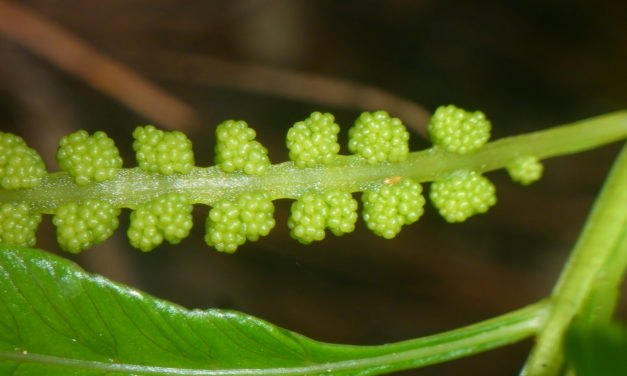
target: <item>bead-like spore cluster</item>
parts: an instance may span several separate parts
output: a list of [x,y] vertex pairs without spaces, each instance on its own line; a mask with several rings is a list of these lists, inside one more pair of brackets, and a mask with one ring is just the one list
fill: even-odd
[[72,253],[76,253],[100,243],[110,237],[119,224],[118,217],[120,213],[120,209],[115,207],[108,203],[97,199],[88,199],[84,201],[68,203],[58,208],[57,212],[53,218],[53,222],[57,228],[57,240],[60,246],[65,250]]
[[162,243],[165,238],[170,244],[177,244],[183,239],[187,237],[193,225],[192,216],[193,205],[187,196],[182,193],[168,193],[160,196],[147,203],[142,205],[132,212],[130,216],[130,224],[127,234],[131,245],[145,252],[150,251]]
[[141,127],[137,127],[133,133],[134,138],[133,147],[136,153],[136,159],[139,167],[146,171],[153,172],[157,172],[168,175],[175,173],[188,173],[194,165],[194,158],[191,141],[181,132],[177,131],[167,132],[157,129],[151,125]]
[[528,185],[540,179],[543,172],[543,165],[537,158],[530,156],[523,156],[517,158],[507,165],[506,168],[512,180],[523,185]]
[[36,230],[42,218],[41,214],[32,212],[26,203],[5,203],[0,205],[0,243],[12,245],[34,246],[36,240],[35,235]]
[[430,198],[434,205],[448,222],[461,222],[473,215],[480,213],[484,213],[492,206],[496,203],[495,189],[493,184],[486,178],[474,171],[468,170],[459,170],[452,173],[446,178],[436,181],[431,184]]
[[363,218],[367,225],[375,234],[388,239],[394,238],[400,231],[403,226],[416,222],[424,212],[425,199],[422,195],[422,186],[410,178],[405,178],[391,184],[382,184],[378,189],[365,191],[362,196],[362,201],[364,205],[363,214]]
[[339,236],[354,230],[354,226],[357,218],[357,201],[353,199],[349,192],[334,191],[331,191],[320,194],[312,193],[306,193],[292,203],[291,210],[291,215],[288,221],[291,236],[303,244],[308,244],[314,241],[319,241],[325,239],[325,229],[328,228],[334,235]]
[[266,148],[255,140],[256,132],[243,121],[228,120],[217,126],[216,133],[217,142],[215,149],[215,163],[222,171],[227,172],[242,171],[247,174],[259,175],[266,171],[270,164]]
[[447,151],[464,155],[477,151],[487,142],[490,136],[491,126],[490,122],[481,111],[469,112],[452,105],[438,107],[432,116],[428,125],[428,129],[431,140],[436,147],[441,148]]
[[269,195],[261,190],[253,192],[247,192],[234,199],[225,199],[220,201],[212,208],[206,221],[206,231],[205,240],[207,244],[222,252],[233,253],[241,245],[247,241],[255,241],[262,236],[266,236],[275,225],[275,221],[273,217],[274,207]]
[[298,168],[311,167],[321,164],[329,164],[338,153],[340,148],[337,139],[340,128],[335,122],[333,115],[326,113],[314,112],[306,120],[295,123],[289,130],[286,137],[286,144],[289,150],[289,156]]
[[8,133],[0,132],[0,187],[7,190],[12,190],[36,187],[46,173],[44,164],[40,156],[34,150],[27,146],[26,142],[21,137]]
[[76,184],[81,185],[86,185],[92,182],[101,182],[113,178],[117,172],[122,166],[122,160],[116,147],[113,140],[108,137],[104,132],[98,131],[91,135],[84,130],[80,130],[64,137],[60,141],[56,156],[57,161],[61,170],[67,172],[74,177]]
[[409,134],[401,121],[397,118],[390,117],[388,113],[384,111],[378,111],[373,113],[363,112],[355,122],[354,126],[349,131],[349,140],[348,147],[351,152],[361,156],[367,160],[369,164],[374,164],[382,162],[400,162],[406,159],[409,151],[408,144]]

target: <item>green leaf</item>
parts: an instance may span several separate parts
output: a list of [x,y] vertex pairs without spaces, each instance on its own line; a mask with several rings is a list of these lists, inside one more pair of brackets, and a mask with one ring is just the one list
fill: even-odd
[[590,326],[586,325],[574,325],[567,337],[566,344],[566,354],[567,360],[574,369],[577,376],[610,376],[623,375],[627,374],[627,326],[617,323],[606,323],[606,324]]
[[465,356],[521,340],[534,334],[541,322],[544,303],[537,303],[509,314],[461,329],[429,337],[386,345],[365,347],[320,343],[241,313],[221,310],[188,310],[86,272],[68,260],[39,250],[18,247],[0,246],[0,374],[17,376],[34,375],[116,375],[372,375],[431,364]]

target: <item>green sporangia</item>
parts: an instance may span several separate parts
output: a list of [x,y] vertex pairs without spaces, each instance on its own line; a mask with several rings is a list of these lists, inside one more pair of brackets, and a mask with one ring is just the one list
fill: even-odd
[[[573,146],[558,139],[561,134],[578,135],[577,129],[586,127],[586,123],[571,126],[575,131],[555,129],[528,136],[512,137],[489,143],[491,124],[481,111],[469,112],[448,104],[435,110],[428,129],[434,147],[425,150],[408,152],[409,134],[402,122],[383,111],[361,114],[349,132],[348,148],[353,155],[340,155],[337,137],[339,127],[332,114],[315,112],[289,129],[285,138],[291,161],[271,164],[265,147],[255,140],[256,132],[243,121],[227,120],[216,127],[215,167],[196,167],[191,141],[183,133],[160,130],[151,125],[135,128],[133,142],[138,168],[124,168],[115,143],[103,132],[78,131],[61,139],[56,156],[61,172],[46,173],[40,158],[19,136],[0,133],[0,204],[0,240],[8,244],[27,246],[35,244],[35,231],[42,214],[52,214],[60,246],[74,254],[103,241],[117,228],[120,209],[131,208],[130,226],[127,232],[130,244],[143,251],[152,250],[165,240],[175,244],[188,235],[193,224],[191,217],[193,205],[207,205],[211,207],[205,223],[205,242],[219,251],[233,252],[244,243],[267,235],[275,225],[273,200],[294,199],[288,224],[292,237],[304,244],[323,239],[327,230],[338,236],[353,231],[358,217],[359,205],[365,225],[380,237],[393,238],[406,225],[416,222],[424,211],[424,183],[430,182],[429,199],[447,222],[461,222],[476,214],[485,212],[496,203],[495,187],[482,173],[505,167],[516,182],[528,184],[540,178],[542,170],[541,158],[562,153]],[[620,130],[596,127],[599,137],[620,137]],[[574,141],[582,146],[600,141],[581,137]]]
[[[627,112],[613,113],[554,128],[488,142],[491,126],[484,114],[446,105],[436,110],[428,128],[433,147],[419,151],[408,151],[408,133],[401,121],[382,111],[361,114],[349,132],[349,155],[338,155],[337,135],[340,128],[332,115],[315,112],[289,129],[286,140],[291,161],[271,164],[265,147],[255,140],[256,132],[243,121],[227,120],[216,128],[215,167],[196,167],[191,142],[182,132],[167,132],[152,126],[137,127],[133,134],[138,167],[123,168],[115,143],[103,132],[76,132],[62,139],[56,156],[61,172],[47,173],[40,156],[19,137],[0,131],[0,374],[23,375],[307,375],[375,375],[447,361],[534,337],[535,343],[521,376],[556,376],[564,374],[564,367],[574,367],[566,372],[589,372],[591,362],[613,362],[603,369],[615,375],[624,341],[586,331],[578,333],[570,327],[577,318],[589,328],[602,327],[612,319],[627,261],[627,148],[619,155],[581,235],[550,297],[521,309],[461,329],[397,343],[367,347],[321,343],[238,312],[187,310],[86,272],[62,257],[22,246],[34,246],[36,229],[44,214],[51,214],[61,248],[76,253],[107,239],[116,230],[121,208],[132,209],[127,235],[132,246],[147,252],[166,241],[175,245],[191,232],[193,204],[211,206],[205,222],[205,243],[219,251],[230,253],[246,242],[265,236],[275,227],[274,199],[293,199],[288,225],[292,237],[304,244],[322,240],[328,231],[339,236],[355,230],[360,203],[363,222],[378,236],[393,238],[405,226],[416,222],[424,212],[425,192],[446,222],[461,222],[496,205],[495,187],[483,173],[505,168],[513,180],[527,186],[543,174],[542,159],[585,150],[627,137]],[[587,346],[599,339],[598,349]]]

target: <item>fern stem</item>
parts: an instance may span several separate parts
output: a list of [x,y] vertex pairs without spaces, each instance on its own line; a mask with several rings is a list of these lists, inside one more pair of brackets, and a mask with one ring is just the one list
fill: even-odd
[[134,208],[159,195],[172,192],[184,192],[196,203],[211,205],[224,198],[236,196],[246,191],[261,190],[268,191],[273,199],[298,197],[305,192],[320,192],[332,189],[354,192],[366,190],[381,183],[388,177],[410,177],[420,182],[433,181],[452,171],[463,168],[484,172],[503,168],[519,156],[532,156],[541,159],[580,152],[622,139],[627,138],[627,111],[620,111],[541,131],[501,139],[487,144],[477,152],[463,156],[433,148],[411,153],[404,162],[370,165],[358,156],[337,156],[330,165],[299,169],[291,161],[272,165],[264,175],[248,175],[241,173],[224,173],[215,167],[196,167],[188,174],[164,175],[146,172],[138,168],[123,169],[111,180],[82,187],[76,186],[66,173],[53,173],[46,176],[40,185],[32,189],[8,191],[0,189],[0,202],[28,202],[35,211],[46,213],[54,213],[57,207],[66,203],[89,198],[97,198],[108,202],[117,207]]
[[422,367],[468,356],[518,342],[533,335],[542,324],[546,307],[546,301],[542,301],[488,320],[447,332],[421,338],[379,346],[359,346],[319,343],[315,346],[307,345],[310,340],[297,334],[290,334],[304,342],[303,347],[308,349],[308,364],[300,366],[269,368],[245,368],[203,369],[155,366],[135,363],[122,363],[70,358],[24,351],[0,351],[0,360],[18,362],[22,364],[37,364],[49,367],[49,369],[75,370],[79,372],[114,373],[124,374],[174,376],[178,375],[199,376],[254,376],[277,375],[291,376],[306,375],[358,375],[362,376],[375,375],[396,371]]
[[[598,285],[605,282],[598,277],[612,278],[616,280],[622,277],[624,271],[627,251],[623,240],[627,225],[627,146],[625,146],[614,165],[581,235],[554,289],[551,299],[550,313],[545,326],[541,330],[522,375],[527,376],[549,376],[558,375],[563,363],[562,345],[565,333],[574,317],[584,309],[587,301]],[[610,285],[616,285],[618,281],[610,281]]]

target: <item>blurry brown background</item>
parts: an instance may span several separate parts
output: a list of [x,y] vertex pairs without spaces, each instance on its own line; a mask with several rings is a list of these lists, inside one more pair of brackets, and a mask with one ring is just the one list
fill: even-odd
[[[428,112],[441,104],[454,103],[466,109],[482,109],[493,122],[495,138],[543,128],[627,107],[627,7],[623,1],[491,1],[475,2],[394,0],[390,1],[212,0],[0,1],[0,130],[16,132],[45,157],[49,170],[58,170],[53,158],[59,137],[79,129],[104,130],[117,142],[128,166],[134,166],[131,132],[135,126],[152,123],[166,129],[184,129],[194,143],[197,164],[211,165],[215,125],[226,119],[244,119],[258,131],[258,139],[267,146],[275,163],[288,157],[283,142],[286,129],[315,110],[333,112],[345,132],[361,110],[387,109],[414,129],[414,148],[427,146],[421,138]],[[277,201],[277,226],[268,238],[246,245],[233,255],[220,254],[203,244],[202,234],[208,207],[197,206],[194,233],[178,246],[162,246],[147,255],[130,248],[125,238],[129,211],[123,212],[120,229],[105,243],[72,258],[89,270],[191,308],[217,307],[240,310],[319,340],[357,344],[380,344],[448,330],[518,308],[547,295],[581,227],[620,144],[587,153],[546,161],[546,177],[527,189],[510,182],[503,171],[488,174],[497,186],[499,202],[489,213],[455,225],[446,224],[428,204],[425,216],[390,242],[376,237],[360,221],[354,233],[305,247],[289,237],[286,223],[290,201]],[[403,375],[515,375],[532,341],[521,344],[444,365],[399,373]],[[36,246],[59,253],[49,216],[44,218]]]

